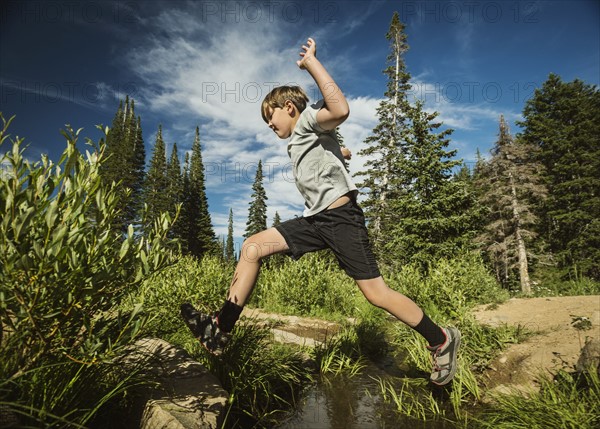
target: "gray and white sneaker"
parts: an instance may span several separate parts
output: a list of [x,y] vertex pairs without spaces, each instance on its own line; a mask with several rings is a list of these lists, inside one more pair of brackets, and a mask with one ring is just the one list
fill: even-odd
[[216,315],[205,314],[198,311],[189,303],[185,303],[181,305],[181,315],[184,321],[193,334],[208,351],[215,355],[220,355],[223,351],[230,339],[230,334],[219,329]]
[[427,349],[431,352],[433,361],[433,369],[430,378],[432,383],[442,386],[447,384],[452,380],[456,373],[457,367],[457,354],[460,344],[461,335],[459,329],[452,327],[447,328],[442,328],[446,337],[446,341],[441,345],[434,347],[427,346]]

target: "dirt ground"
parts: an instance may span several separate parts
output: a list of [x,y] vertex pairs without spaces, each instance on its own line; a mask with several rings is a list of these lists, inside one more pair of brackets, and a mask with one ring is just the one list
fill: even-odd
[[550,376],[562,368],[573,371],[585,342],[591,338],[600,339],[600,295],[580,296],[511,299],[495,308],[484,306],[477,309],[474,316],[482,323],[494,326],[505,324],[516,326],[520,325],[534,334],[524,342],[511,346],[495,359],[486,375],[489,389],[502,392],[515,388],[525,390],[537,387],[539,378],[543,374]]

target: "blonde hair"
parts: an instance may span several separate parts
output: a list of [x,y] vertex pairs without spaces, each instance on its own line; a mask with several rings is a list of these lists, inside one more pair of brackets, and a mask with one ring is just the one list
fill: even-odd
[[308,101],[308,97],[303,89],[298,86],[281,86],[275,88],[269,92],[262,102],[261,111],[263,120],[268,123],[270,119],[268,109],[270,108],[275,109],[276,107],[283,108],[287,99],[295,105],[299,112],[302,112],[306,107]]

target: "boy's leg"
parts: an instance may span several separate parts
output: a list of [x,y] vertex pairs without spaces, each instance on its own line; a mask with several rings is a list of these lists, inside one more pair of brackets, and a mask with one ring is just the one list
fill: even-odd
[[424,314],[420,307],[409,298],[398,292],[388,287],[381,276],[376,278],[365,280],[356,280],[357,285],[370,303],[387,311],[401,321],[413,328],[416,327],[423,318]]
[[373,279],[363,280],[356,280],[359,287],[369,302],[387,311],[422,335],[429,343],[428,349],[433,354],[434,366],[430,381],[441,386],[449,383],[454,376],[457,368],[456,359],[457,351],[460,344],[460,332],[455,328],[441,328],[433,322],[429,318],[414,301],[400,293],[388,287],[381,276]]
[[240,259],[236,267],[235,273],[231,284],[227,300],[239,306],[244,306],[248,299],[256,282],[259,272],[262,258],[288,250],[288,246],[284,238],[276,228],[270,228],[252,236],[245,240],[242,247]]
[[257,279],[262,258],[288,249],[287,243],[281,234],[273,227],[252,236],[245,240],[242,247],[241,253],[230,288],[227,299],[219,312],[215,315],[200,314],[191,304],[186,303],[181,306],[181,313],[187,325],[193,333],[209,351],[216,353],[220,352],[226,344],[228,338],[227,334],[232,330],[242,311],[243,307],[251,293]]

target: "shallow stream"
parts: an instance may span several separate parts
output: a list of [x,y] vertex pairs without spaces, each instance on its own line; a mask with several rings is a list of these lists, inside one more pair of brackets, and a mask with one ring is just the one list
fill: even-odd
[[393,405],[384,403],[377,378],[385,379],[395,376],[399,376],[400,371],[393,362],[387,361],[383,364],[377,364],[370,363],[360,374],[350,377],[343,375],[326,377],[307,389],[299,402],[296,412],[276,429],[379,429],[383,428],[396,429],[406,428],[415,429],[449,429],[454,427],[451,423],[443,421],[424,422],[416,419],[398,416],[393,409]]

